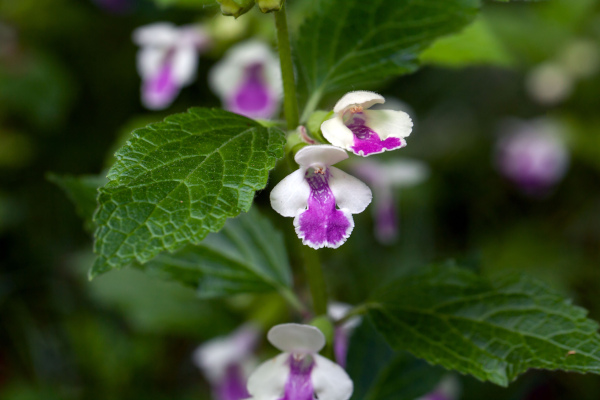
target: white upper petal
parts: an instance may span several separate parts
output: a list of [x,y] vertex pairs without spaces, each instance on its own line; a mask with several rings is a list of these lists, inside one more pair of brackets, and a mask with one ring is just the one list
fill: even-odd
[[318,353],[325,345],[325,338],[322,332],[315,326],[292,323],[282,324],[272,327],[268,333],[267,338],[275,347],[284,352],[295,354],[311,354]]
[[310,188],[304,177],[305,170],[301,168],[289,175],[277,184],[270,194],[271,205],[274,210],[283,216],[288,217],[295,217],[299,211],[307,208],[307,204],[310,193]]
[[378,134],[381,139],[383,140],[389,137],[403,138],[409,136],[412,130],[413,124],[409,115],[403,111],[385,110],[365,110],[364,113],[366,117],[366,125]]
[[[349,311],[353,308],[351,305],[345,303],[337,302],[330,302],[328,305],[328,315],[335,321],[339,320],[345,317]],[[351,318],[344,323],[341,327],[346,330],[352,330],[359,326],[361,322],[361,318],[357,316]]]
[[227,98],[237,90],[244,75],[246,67],[256,64],[263,64],[265,81],[276,96],[282,91],[281,74],[278,60],[269,46],[260,41],[254,40],[250,40],[238,44],[232,47],[226,54],[211,70],[209,74],[209,84],[212,90],[219,96],[223,98]]
[[193,82],[196,76],[198,61],[198,53],[195,47],[191,46],[182,47],[177,48],[173,56],[172,63],[172,72],[175,82],[180,86],[184,86]]
[[135,29],[132,35],[132,38],[135,43],[141,46],[148,46],[167,47],[176,45],[179,37],[180,36],[177,27],[171,23],[165,22],[159,22],[152,24],[143,26]]
[[354,214],[362,212],[370,203],[372,199],[372,194],[370,188],[360,180],[350,175],[335,167],[330,167],[330,172],[329,185],[334,195],[337,204],[340,209],[345,209]]
[[304,147],[297,152],[295,156],[295,161],[304,168],[308,168],[312,165],[317,164],[329,166],[348,158],[348,154],[343,150],[337,147],[329,145],[312,145]]
[[147,79],[155,76],[160,70],[167,54],[167,50],[159,47],[142,47],[137,53],[137,66],[138,72],[142,79]]
[[314,390],[319,400],[348,400],[351,396],[353,392],[353,382],[343,368],[326,358],[319,355],[314,355],[315,359],[315,364],[311,376]]
[[356,105],[361,106],[365,109],[370,107],[375,104],[383,104],[385,101],[384,97],[374,92],[368,91],[354,91],[346,94],[338,101],[334,107],[333,111],[337,114],[338,113],[343,113],[343,111],[349,107]]
[[354,145],[354,135],[350,129],[346,127],[341,118],[335,113],[334,116],[328,120],[324,121],[321,126],[322,135],[333,145],[348,150]]
[[266,361],[259,366],[251,375],[248,380],[247,387],[249,393],[254,400],[278,400],[283,396],[286,382],[290,373],[290,369],[288,361],[290,354],[286,353],[282,353],[276,357]]

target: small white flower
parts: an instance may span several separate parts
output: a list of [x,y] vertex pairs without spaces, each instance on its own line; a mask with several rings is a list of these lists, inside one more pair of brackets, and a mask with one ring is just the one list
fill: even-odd
[[334,116],[321,125],[323,136],[332,144],[362,156],[366,156],[400,148],[406,145],[404,138],[410,135],[413,124],[409,116],[404,111],[386,110],[368,110],[372,105],[385,103],[385,99],[377,93],[366,91],[354,91],[346,94],[338,101],[334,108]]
[[377,239],[384,244],[390,244],[397,238],[399,229],[396,193],[397,189],[416,185],[426,180],[429,174],[429,169],[425,163],[406,158],[385,162],[369,159],[355,162],[352,167],[353,172],[359,177],[364,180],[374,189],[374,206],[375,234]]
[[282,90],[281,73],[279,61],[269,46],[262,42],[255,40],[250,40],[232,47],[221,61],[214,66],[209,75],[209,84],[213,91],[221,98],[225,109],[252,118],[269,119],[274,117],[278,111],[280,106]]
[[247,379],[251,371],[256,367],[257,363],[253,353],[259,338],[260,331],[252,325],[247,324],[242,326],[228,336],[216,338],[204,343],[195,350],[193,356],[193,361],[202,371],[211,385],[216,400],[241,400],[249,397],[246,389]]
[[321,400],[346,400],[351,397],[353,390],[353,383],[343,368],[324,357],[317,354],[325,345],[325,338],[321,331],[313,326],[297,324],[284,324],[273,327],[268,334],[268,340],[283,353],[278,356],[263,363],[258,368],[250,377],[248,383],[248,391],[252,397],[248,400],[304,400],[317,398]]
[[141,96],[144,106],[153,110],[163,109],[169,106],[177,96],[181,88],[192,83],[196,76],[199,52],[207,48],[210,42],[208,36],[199,25],[192,25],[177,27],[170,23],[160,22],[138,28],[133,32],[133,41],[140,46],[137,56],[137,67],[142,80]]
[[520,187],[525,193],[533,195],[542,195],[546,193],[563,178],[567,170],[569,162],[569,154],[556,124],[547,119],[537,119],[539,120],[514,122],[507,124],[506,133],[497,141],[495,162],[500,173]]
[[336,248],[343,244],[352,232],[354,225],[352,215],[363,211],[371,201],[372,197],[371,190],[361,181],[332,166],[332,165],[349,157],[345,151],[330,145],[316,145],[305,147],[298,151],[295,157],[296,162],[300,165],[299,169],[286,177],[273,189],[270,196],[271,204],[274,210],[285,217],[294,217],[294,224],[298,236],[302,239],[304,244],[316,249],[324,247]]
[[559,103],[567,98],[571,95],[575,84],[575,80],[567,70],[557,63],[551,62],[547,62],[537,66],[529,72],[526,77],[525,84],[527,90],[530,96],[536,101],[541,104],[548,105],[553,105]]

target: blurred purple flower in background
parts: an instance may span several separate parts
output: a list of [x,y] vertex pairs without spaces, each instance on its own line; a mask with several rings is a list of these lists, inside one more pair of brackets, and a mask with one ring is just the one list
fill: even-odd
[[407,158],[403,158],[387,162],[377,161],[373,159],[366,159],[356,160],[352,167],[353,173],[366,182],[372,188],[374,195],[374,204],[373,208],[376,238],[383,244],[391,244],[397,239],[399,232],[399,217],[397,208],[398,200],[398,188],[414,186],[426,180],[429,174],[429,168],[425,163]]
[[537,119],[529,121],[512,121],[506,124],[503,134],[498,141],[496,146],[495,163],[497,170],[505,177],[514,183],[526,194],[536,196],[547,194],[564,176],[568,168],[570,157],[559,128],[557,124],[547,119]]
[[[350,337],[353,332],[362,322],[362,317],[356,316],[348,319],[347,321],[340,325],[335,327],[334,338],[334,348],[335,360],[342,368],[346,367],[347,354],[350,341]],[[328,315],[335,321],[339,320],[345,317],[352,308],[349,304],[337,302],[333,302],[328,305]]]
[[281,73],[279,60],[268,45],[256,40],[250,40],[233,46],[218,63],[214,66],[209,75],[209,83],[212,89],[221,99],[225,109],[251,118],[268,119],[275,117],[279,109],[281,100],[282,90]]
[[215,400],[241,400],[249,397],[246,387],[248,377],[257,364],[254,353],[261,331],[253,325],[245,324],[229,335],[213,339],[203,344],[196,349],[193,355],[193,361],[202,371],[212,387]]
[[153,110],[158,110],[166,108],[172,103],[177,96],[181,88],[190,84],[195,80],[199,54],[209,46],[211,41],[201,26],[197,25],[190,25],[179,27],[167,22],[159,22],[136,29],[133,34],[133,41],[140,46],[137,57],[137,67],[142,80],[141,96],[143,105],[147,108]]

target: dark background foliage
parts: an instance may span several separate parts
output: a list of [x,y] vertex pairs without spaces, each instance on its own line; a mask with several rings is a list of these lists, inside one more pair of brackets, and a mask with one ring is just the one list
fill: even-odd
[[[228,45],[225,41],[201,58],[197,83],[183,90],[176,103],[163,113],[151,113],[141,108],[131,31],[140,25],[165,20],[180,24],[204,20],[214,15],[216,8],[161,8],[148,1],[131,1],[126,11],[114,14],[92,0],[0,0],[0,399],[209,399],[209,388],[191,362],[190,353],[199,342],[229,331],[252,313],[286,315],[284,311],[253,307],[270,302],[270,297],[242,296],[227,301],[199,300],[191,290],[153,278],[133,269],[114,271],[89,283],[85,275],[93,260],[90,235],[63,192],[46,178],[49,171],[61,174],[97,174],[106,169],[116,145],[131,130],[193,106],[219,106],[217,98],[207,89],[206,73]],[[332,296],[356,304],[389,279],[433,261],[453,259],[485,275],[517,270],[537,277],[590,311],[591,318],[600,321],[600,119],[598,115],[600,74],[581,80],[568,100],[552,107],[536,104],[524,91],[526,73],[543,61],[553,59],[570,39],[585,38],[600,46],[600,5],[597,1],[556,1],[551,5],[544,3],[485,3],[482,16],[498,47],[474,41],[469,52],[486,56],[460,59],[460,48],[450,48],[450,57],[440,49],[419,72],[389,82],[380,88],[383,95],[399,97],[413,108],[416,128],[402,154],[427,161],[433,173],[427,183],[400,192],[401,236],[394,246],[380,247],[372,236],[372,219],[368,211],[356,217],[356,230],[342,249],[321,251]],[[494,144],[502,121],[511,117],[530,119],[542,116],[554,117],[566,127],[572,164],[566,177],[550,195],[534,198],[524,195],[495,171],[492,161]],[[531,371],[505,390],[464,377],[462,399],[596,399],[600,389],[600,379],[595,376]],[[272,41],[273,33],[263,27],[271,19],[254,11],[238,20],[248,26],[241,37],[257,33]],[[298,244],[288,219],[272,218],[285,234],[289,253],[295,255]],[[301,21],[311,2],[290,2],[291,11]],[[268,189],[257,196],[258,206],[268,214]],[[309,298],[300,276],[294,285],[303,298]],[[290,257],[296,272],[301,267],[297,256]]]

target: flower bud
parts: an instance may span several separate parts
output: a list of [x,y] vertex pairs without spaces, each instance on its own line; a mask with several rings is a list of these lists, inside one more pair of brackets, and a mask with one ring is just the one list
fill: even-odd
[[281,10],[284,0],[257,0],[257,3],[261,11],[264,13]]
[[216,0],[220,4],[222,15],[233,16],[237,18],[242,15],[249,11],[254,5],[254,0]]

